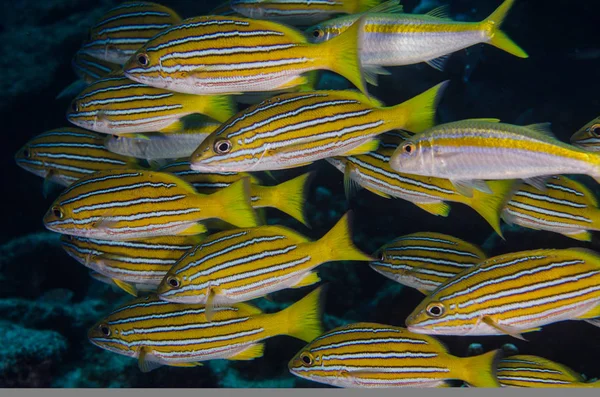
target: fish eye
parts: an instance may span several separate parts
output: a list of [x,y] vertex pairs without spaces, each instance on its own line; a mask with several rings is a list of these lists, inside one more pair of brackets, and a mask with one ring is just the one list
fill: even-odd
[[52,213],[56,218],[61,219],[62,219],[64,215],[61,209],[59,209],[61,208],[56,206],[51,209]]
[[111,331],[109,327],[107,326],[108,325],[102,324],[98,326],[98,329],[102,334],[103,335],[107,337],[111,335]]
[[31,156],[31,154],[29,150],[28,149],[24,149],[23,152],[23,157],[26,158],[30,158]]
[[600,125],[593,125],[590,129],[590,133],[595,137],[600,137]]
[[137,61],[140,66],[145,67],[149,66],[150,62],[150,60],[147,54],[143,53],[141,53],[137,55]]
[[443,304],[438,302],[434,302],[436,303],[431,303],[427,306],[426,310],[428,315],[432,317],[440,317],[445,314],[445,308]]
[[324,33],[322,29],[315,29],[313,32],[313,37],[318,38],[319,38],[323,37]]
[[313,363],[313,358],[311,354],[307,352],[305,352],[300,355],[300,358],[304,364],[308,365],[312,365]]
[[180,286],[180,282],[178,278],[177,277],[169,276],[166,281],[172,288],[179,288]]
[[415,150],[415,145],[412,143],[407,143],[402,146],[403,153],[410,154],[414,152]]
[[227,140],[220,140],[215,142],[214,147],[214,151],[218,154],[226,154],[230,152],[232,147],[231,141]]
[[77,103],[77,101],[72,101],[71,105],[71,109],[73,112],[77,112],[79,111],[79,107]]

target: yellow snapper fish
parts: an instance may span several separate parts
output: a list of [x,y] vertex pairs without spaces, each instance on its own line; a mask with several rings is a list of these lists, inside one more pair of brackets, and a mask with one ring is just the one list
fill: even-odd
[[155,290],[170,268],[184,254],[202,241],[204,236],[200,235],[188,236],[173,236],[157,237],[132,241],[118,241],[104,240],[66,235],[61,235],[61,247],[73,258],[86,267],[109,278],[113,283],[126,292],[137,297],[138,291],[137,285],[149,286],[143,291]]
[[546,181],[545,188],[541,191],[531,185],[523,184],[507,203],[502,212],[502,217],[506,223],[518,225],[537,230],[544,230],[559,233],[571,238],[583,241],[591,241],[592,237],[590,231],[600,231],[600,210],[598,206],[598,201],[594,193],[581,183],[565,176],[553,176]]
[[429,232],[418,232],[397,238],[378,249],[374,256],[379,259],[370,263],[371,268],[384,276],[404,285],[414,288],[427,295],[446,281],[464,270],[476,265],[487,258],[486,254],[477,246],[455,237],[439,233]]
[[112,240],[128,240],[169,235],[193,235],[205,232],[207,228],[199,222],[216,217],[237,227],[252,227],[258,224],[256,215],[250,204],[250,184],[248,179],[241,180],[222,190],[210,195],[198,194],[191,185],[171,174],[151,171],[124,170],[99,172],[79,180],[60,194],[44,217],[44,224],[50,231],[82,237]]
[[138,359],[138,364],[141,371],[148,372],[163,365],[182,367],[200,366],[202,361],[217,359],[238,360],[251,360],[262,356],[264,351],[264,340],[279,335],[287,335],[308,342],[322,334],[320,297],[322,293],[322,288],[317,288],[299,301],[281,311],[274,313],[263,313],[256,307],[243,303],[217,308],[210,323],[206,317],[206,311],[204,305],[176,304],[162,301],[153,295],[136,299],[121,306],[91,328],[88,333],[89,341],[99,347],[115,353]]
[[254,19],[264,19],[292,25],[302,26],[316,23],[330,18],[335,15],[362,13],[378,5],[383,0],[231,0],[231,9],[246,17]]
[[314,174],[307,173],[273,186],[263,185],[255,175],[248,173],[201,173],[190,169],[189,161],[182,160],[162,167],[159,171],[172,173],[191,184],[199,193],[208,194],[214,193],[217,189],[222,189],[243,178],[250,178],[251,186],[250,185],[251,204],[254,209],[266,208],[268,207],[277,209],[291,216],[308,227],[308,223],[304,210],[308,188]]
[[385,198],[400,198],[411,202],[420,208],[433,215],[447,217],[451,208],[446,202],[454,202],[461,203],[470,207],[482,216],[499,235],[503,236],[500,224],[500,213],[506,202],[514,191],[515,182],[511,180],[507,181],[487,181],[491,194],[475,190],[466,195],[461,192],[447,179],[400,173],[390,168],[389,161],[394,149],[382,145],[375,151],[361,155],[353,156],[326,158],[326,160],[344,174],[344,185],[348,198],[357,188],[357,184],[375,194]]
[[288,364],[290,372],[296,376],[317,382],[345,388],[434,387],[446,387],[449,380],[461,380],[474,387],[500,387],[495,377],[495,368],[500,357],[501,350],[492,351],[482,355],[463,358],[451,355],[441,342],[432,337],[413,333],[404,328],[380,324],[363,322],[352,324],[336,328],[318,337],[297,353]]
[[498,362],[497,377],[503,387],[563,388],[600,388],[600,381],[586,382],[585,377],[564,365],[541,357],[530,355],[515,355],[509,357],[503,358]]
[[170,270],[158,288],[157,293],[160,298],[167,301],[181,303],[201,303],[207,305],[208,310],[216,306],[251,300],[287,288],[298,288],[318,283],[320,279],[314,269],[321,264],[331,261],[370,261],[374,259],[360,251],[352,241],[347,213],[326,235],[317,241],[313,241],[298,233],[284,226],[263,226],[255,228],[230,230],[212,235],[182,257]]
[[204,172],[276,170],[302,166],[318,160],[334,156],[360,154],[375,150],[379,143],[376,136],[394,129],[405,129],[416,132],[421,131],[433,125],[437,103],[448,82],[443,82],[415,97],[398,105],[388,107],[355,91],[319,91],[284,94],[248,108],[231,118],[204,140],[191,157],[191,169]]
[[110,62],[120,64],[125,63],[135,51],[143,45],[146,41],[167,28],[181,21],[177,13],[169,8],[156,3],[140,1],[123,2],[109,11],[90,29],[89,39],[83,44],[82,51],[96,58]]
[[593,152],[600,151],[600,115],[585,125],[574,134],[570,139],[571,144]]
[[174,91],[195,94],[217,94],[281,90],[304,84],[308,81],[302,74],[315,70],[330,70],[341,75],[366,94],[359,61],[358,35],[361,30],[359,21],[344,34],[329,42],[320,44],[309,43],[302,32],[278,23],[228,16],[203,16],[188,19],[156,36],[143,46],[124,66],[125,75],[134,81]]
[[184,126],[180,119],[186,116],[194,114],[202,114],[221,122],[225,121],[235,113],[235,105],[231,97],[222,95],[204,96],[176,93],[132,81],[124,77],[116,75],[92,83],[77,96],[71,103],[67,113],[67,119],[77,126],[98,132],[114,135],[133,134],[148,132],[180,132]]
[[521,179],[539,189],[545,189],[545,179],[553,175],[566,174],[584,174],[600,179],[600,156],[560,141],[551,135],[548,123],[520,126],[498,122],[493,119],[474,119],[441,124],[408,139],[399,146],[390,158],[391,169],[401,172],[449,179],[457,188],[468,193],[474,188],[489,193],[489,188],[483,180],[514,179]]
[[45,179],[44,184],[44,191],[48,191],[50,182],[63,186],[68,186],[80,179],[96,172],[117,169],[143,169],[142,165],[134,158],[112,153],[104,147],[104,135],[78,128],[65,127],[51,130],[36,136],[29,141],[16,153],[15,158],[17,165],[30,172]]
[[[505,0],[488,18],[479,22],[464,22],[454,21],[449,18],[446,5],[435,9],[424,15],[397,13],[402,9],[383,12],[368,12],[365,17],[360,45],[360,60],[365,69],[377,70],[377,67],[408,65],[424,62],[442,71],[448,58],[452,53],[480,43],[488,43],[520,58],[528,58],[527,53],[511,40],[500,28],[515,0]],[[329,20],[307,29],[306,34],[316,43],[326,42],[342,33],[358,19],[361,15],[349,15]]]
[[78,77],[88,84],[106,77],[114,73],[119,73],[122,69],[121,65],[105,61],[91,56],[79,49],[72,60],[72,67]]
[[[120,286],[116,284],[114,280],[109,277],[102,274],[94,271],[89,272],[90,277],[97,281],[108,285],[112,287],[116,291],[121,291],[123,290]],[[143,284],[137,283],[133,285],[134,290],[135,288],[136,293],[143,292],[143,293],[150,292],[154,292],[156,289],[156,285],[148,284]]]
[[600,256],[595,252],[581,248],[565,249],[545,249],[516,252],[490,258],[458,274],[441,285],[423,300],[405,321],[408,329],[414,332],[441,335],[508,335],[521,339],[525,339],[519,334],[538,330],[544,325],[567,320],[583,320],[600,327],[600,322],[593,319],[600,316]]

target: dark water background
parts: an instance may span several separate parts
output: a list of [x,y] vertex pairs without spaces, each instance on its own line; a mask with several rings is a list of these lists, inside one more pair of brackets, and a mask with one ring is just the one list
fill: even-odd
[[[110,0],[16,0],[0,4],[0,33],[1,53],[0,108],[3,124],[2,165],[4,184],[2,206],[4,217],[0,237],[0,386],[125,387],[325,387],[295,378],[287,372],[287,362],[304,344],[286,336],[267,340],[265,357],[249,362],[214,361],[200,368],[184,369],[165,367],[146,375],[140,372],[134,360],[103,351],[87,342],[86,329],[128,296],[90,279],[87,270],[63,253],[56,235],[45,231],[41,219],[57,193],[44,199],[41,179],[17,167],[12,156],[27,140],[43,131],[68,125],[64,115],[70,99],[55,100],[56,95],[76,78],[69,63],[94,21],[118,2]],[[370,87],[370,93],[390,105],[399,103],[446,79],[452,80],[438,111],[442,122],[467,118],[490,117],[518,123],[551,122],[554,133],[566,142],[572,133],[600,113],[600,43],[598,29],[600,1],[518,0],[502,28],[529,53],[530,59],[519,59],[490,46],[480,45],[453,55],[445,72],[439,72],[423,64],[392,68],[393,75],[381,78],[379,87]],[[394,237],[419,231],[444,232],[483,246],[489,256],[526,249],[584,246],[600,250],[599,242],[583,243],[556,234],[519,229],[505,230],[506,242],[494,237],[490,226],[470,208],[453,203],[449,218],[435,217],[402,200],[387,200],[363,190],[348,204],[343,196],[342,174],[323,161],[304,168],[274,173],[282,181],[312,169],[317,171],[308,200],[310,230],[273,210],[269,223],[284,223],[315,239],[322,236],[348,208],[354,209],[354,235],[357,246],[370,253]],[[401,325],[423,296],[415,290],[403,288],[371,270],[366,263],[328,263],[319,268],[322,279],[329,283],[325,314],[328,329],[347,322],[367,321]],[[545,326],[543,331],[527,334],[528,343],[508,337],[442,337],[452,353],[463,357],[472,342],[481,343],[486,351],[513,342],[522,354],[534,354],[558,361],[590,377],[600,377],[600,329],[583,322],[571,321]],[[451,12],[455,19],[482,20],[499,4],[501,0],[451,0]],[[160,2],[176,10],[183,18],[204,14],[217,2],[166,0]],[[311,288],[277,293],[265,307],[277,310],[302,297]],[[404,0],[405,9],[410,12],[419,1]],[[583,178],[595,191],[600,190],[591,179]],[[465,65],[470,65],[472,72],[466,80]]]

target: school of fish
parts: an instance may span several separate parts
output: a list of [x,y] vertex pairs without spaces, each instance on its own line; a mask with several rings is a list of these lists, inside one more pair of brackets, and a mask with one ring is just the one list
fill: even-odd
[[[33,137],[14,155],[18,166],[44,179],[43,194],[62,189],[42,219],[46,228],[61,235],[61,244],[67,254],[89,269],[91,276],[136,297],[115,309],[88,331],[89,341],[100,348],[136,359],[143,373],[163,366],[194,367],[212,359],[249,360],[261,358],[271,337],[284,334],[307,344],[288,362],[291,375],[340,387],[445,387],[464,384],[475,387],[600,387],[562,364],[531,355],[503,356],[501,349],[467,357],[453,356],[435,335],[459,336],[509,335],[519,339],[550,324],[570,320],[600,326],[600,253],[577,246],[561,249],[542,248],[491,256],[473,243],[430,230],[397,237],[372,253],[364,252],[353,243],[351,210],[315,240],[287,226],[268,223],[265,208],[277,209],[300,225],[309,226],[305,202],[314,171],[272,184],[273,171],[301,167],[324,159],[340,171],[348,198],[361,187],[381,197],[407,200],[433,216],[447,217],[453,202],[473,208],[502,237],[501,223],[557,233],[578,241],[589,241],[600,228],[600,208],[591,188],[574,175],[586,175],[600,182],[600,121],[597,117],[574,134],[570,144],[553,137],[549,124],[515,125],[486,117],[436,124],[436,109],[450,81],[442,81],[405,101],[385,104],[369,94],[369,86],[391,72],[385,68],[424,63],[442,71],[451,54],[483,42],[522,59],[529,55],[500,28],[516,0],[505,0],[484,20],[467,22],[450,19],[448,7],[437,8],[426,14],[407,14],[398,0],[232,0],[208,14],[185,19],[164,5],[141,1],[124,2],[101,17],[71,62],[78,80],[59,95],[73,97],[65,116],[73,126],[59,127]],[[385,277],[425,294],[401,326],[361,322],[326,330],[321,319],[326,288],[320,287],[319,266],[336,261],[365,262],[345,265],[348,272],[365,263]],[[265,313],[251,302],[278,291],[312,286],[304,298],[278,312]],[[350,89],[317,89],[321,70],[346,79]]]

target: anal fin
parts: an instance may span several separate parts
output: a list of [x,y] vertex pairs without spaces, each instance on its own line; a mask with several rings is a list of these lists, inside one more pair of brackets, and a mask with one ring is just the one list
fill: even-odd
[[444,202],[440,201],[441,202],[429,203],[414,203],[415,205],[433,215],[447,217],[450,211],[450,205]]
[[310,272],[304,276],[302,279],[292,286],[290,287],[293,288],[299,288],[312,285],[317,283],[321,281],[321,280],[317,273],[315,272]]
[[200,234],[208,232],[207,231],[207,229],[205,225],[198,223],[197,223],[178,233],[180,235],[196,235]]
[[137,297],[138,293],[136,288],[133,284],[114,278],[111,280],[120,288],[129,294],[134,296]]
[[379,145],[379,140],[377,139],[371,139],[356,147],[342,154],[342,156],[351,156],[369,153],[370,152],[376,151]]
[[450,54],[446,54],[437,58],[432,59],[426,62],[428,65],[439,71],[444,71],[447,62],[450,56]]
[[249,346],[248,348],[237,354],[227,358],[230,360],[252,360],[256,358],[262,357],[264,353],[264,343],[257,343]]

